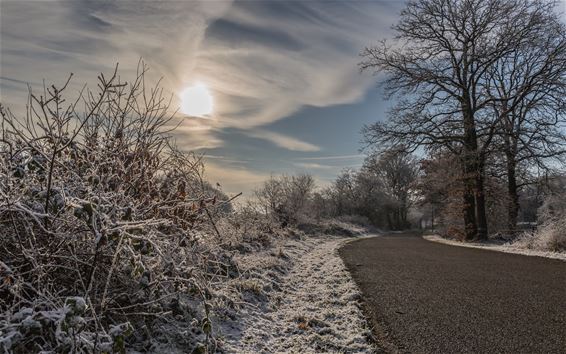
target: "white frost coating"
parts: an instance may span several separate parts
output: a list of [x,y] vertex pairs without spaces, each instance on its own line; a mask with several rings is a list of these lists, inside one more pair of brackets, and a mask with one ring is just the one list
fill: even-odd
[[347,239],[326,237],[302,240],[289,240],[281,249],[291,266],[280,278],[275,280],[267,293],[271,301],[260,304],[244,306],[236,321],[232,324],[224,323],[221,330],[224,337],[223,347],[227,352],[250,353],[298,352],[303,353],[321,352],[362,353],[374,352],[375,348],[368,341],[371,333],[359,307],[360,293],[337,253],[339,246]]
[[85,312],[87,308],[87,305],[85,299],[81,297],[76,296],[74,297],[67,297],[65,303],[67,307],[71,310],[73,314],[81,314]]
[[429,241],[451,245],[472,248],[476,248],[509,253],[530,256],[535,256],[566,261],[566,253],[560,252],[540,251],[520,248],[509,244],[500,245],[484,243],[464,243],[459,241],[446,239],[436,235],[428,235],[422,237]]

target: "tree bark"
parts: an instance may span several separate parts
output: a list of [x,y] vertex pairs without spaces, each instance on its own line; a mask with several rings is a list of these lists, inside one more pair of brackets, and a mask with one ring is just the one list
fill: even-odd
[[[477,234],[476,237],[477,240],[487,240],[487,233],[488,229],[486,211],[486,200],[485,196],[484,175],[484,165],[483,161],[477,161],[476,163],[477,167],[476,172],[476,188],[475,190],[476,208]],[[477,157],[480,159],[482,157]]]
[[474,181],[473,176],[469,176],[474,172],[469,168],[469,163],[466,161],[464,161],[464,175],[463,180],[464,184],[463,195],[463,202],[462,209],[463,207],[464,229],[464,239],[468,241],[472,240],[476,237],[477,231],[477,226],[476,219],[475,210]]
[[[463,211],[465,231],[464,237],[466,241],[474,240],[478,235],[478,227],[476,213],[477,192],[481,186],[483,193],[483,183],[479,186],[479,178],[477,178],[478,164],[478,148],[474,114],[472,110],[471,102],[468,95],[465,93],[462,102],[462,108],[464,132],[463,157],[464,180],[463,203]],[[483,206],[485,209],[485,199]]]
[[516,166],[515,157],[511,151],[506,151],[507,174],[508,196],[508,232],[512,235],[516,234],[517,229],[516,227],[518,218],[519,204],[519,199],[517,183],[516,172]]
[[431,206],[432,210],[431,208],[431,226],[432,232],[434,232],[435,220],[434,207],[434,203],[432,203]]

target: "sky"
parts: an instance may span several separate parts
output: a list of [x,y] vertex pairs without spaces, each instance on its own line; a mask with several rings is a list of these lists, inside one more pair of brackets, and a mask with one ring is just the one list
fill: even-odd
[[364,125],[383,118],[389,104],[383,100],[377,78],[369,72],[360,73],[357,66],[361,49],[392,35],[391,28],[403,6],[402,0],[376,1],[133,1],[129,0],[19,1],[1,0],[0,5],[0,101],[22,117],[29,86],[38,91],[46,83],[62,84],[70,73],[74,74],[69,93],[77,93],[85,83],[93,86],[99,72],[110,74],[118,62],[122,79],[133,79],[140,57],[149,67],[148,80],[155,82],[160,78],[165,92],[172,96],[172,111],[183,105],[181,94],[183,90],[198,83],[205,86],[212,97],[213,111],[203,118],[178,114],[180,125],[174,134],[178,147],[205,155],[207,177],[214,185],[217,181],[228,194],[243,192],[247,195],[272,174],[311,173],[321,185],[329,184],[343,168],[358,168],[362,162],[360,129]]

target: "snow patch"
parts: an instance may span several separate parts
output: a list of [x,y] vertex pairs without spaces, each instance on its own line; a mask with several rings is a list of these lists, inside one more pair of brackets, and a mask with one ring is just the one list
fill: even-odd
[[320,352],[363,353],[374,352],[375,348],[370,341],[372,334],[360,308],[360,293],[337,252],[338,248],[350,238],[341,238],[327,236],[322,237],[285,240],[277,252],[268,252],[253,254],[238,260],[240,271],[254,274],[253,279],[244,280],[238,285],[242,291],[245,300],[235,321],[218,321],[222,349],[228,352],[247,352],[262,353],[285,352]]
[[436,235],[427,235],[422,237],[426,240],[455,246],[483,249],[508,253],[518,254],[528,256],[535,256],[566,261],[566,253],[562,252],[558,252],[542,251],[522,248],[508,244],[500,245],[485,243],[474,242],[466,243],[459,241],[446,239]]

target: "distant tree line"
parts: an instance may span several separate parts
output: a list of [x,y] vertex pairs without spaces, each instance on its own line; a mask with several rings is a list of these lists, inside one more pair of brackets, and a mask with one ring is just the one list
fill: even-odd
[[368,155],[359,171],[345,170],[339,175],[333,184],[325,189],[322,193],[327,202],[325,212],[329,215],[360,215],[368,218],[372,224],[383,229],[396,230],[402,230],[410,227],[409,213],[416,200],[415,190],[420,168],[415,157],[410,154],[400,151],[388,151],[382,155],[374,154]]
[[256,197],[264,213],[274,216],[284,226],[311,222],[317,219],[344,217],[352,218],[363,217],[356,219],[383,229],[392,230],[400,230],[412,227],[409,214],[414,208],[419,198],[418,191],[418,179],[421,172],[418,160],[411,154],[401,151],[388,151],[382,154],[371,154],[367,156],[362,167],[357,171],[350,169],[343,170],[331,184],[324,188],[318,188],[312,176],[305,174],[294,176],[273,176],[256,191]]

